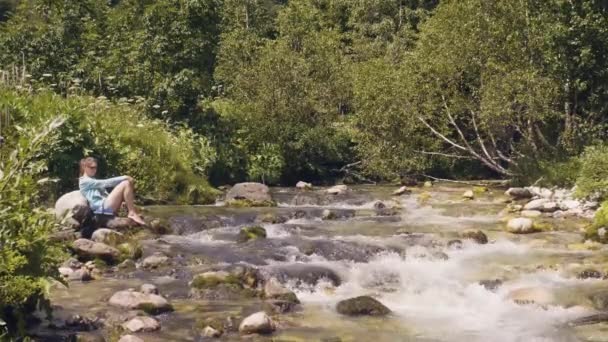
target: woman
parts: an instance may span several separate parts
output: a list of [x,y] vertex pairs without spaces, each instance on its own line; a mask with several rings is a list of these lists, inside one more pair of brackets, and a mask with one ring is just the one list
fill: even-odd
[[[97,171],[97,160],[92,157],[88,157],[80,161],[80,172],[79,185],[80,191],[88,201],[92,210],[97,214],[115,215],[118,211],[124,200],[128,210],[128,218],[141,225],[145,225],[145,221],[141,217],[136,211],[134,203],[134,195],[133,178],[129,176],[122,176],[106,179],[94,179]],[[107,188],[115,188],[108,194],[106,190]]]

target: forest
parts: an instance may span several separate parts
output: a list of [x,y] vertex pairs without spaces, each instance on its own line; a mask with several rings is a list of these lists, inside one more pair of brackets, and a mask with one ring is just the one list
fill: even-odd
[[[162,203],[201,204],[214,202],[218,186],[246,181],[291,187],[300,179],[314,184],[403,182],[442,179],[466,181],[485,179],[508,180],[511,184],[574,187],[577,196],[605,200],[608,195],[608,2],[601,0],[576,1],[564,0],[105,0],[0,0],[0,170],[0,206],[13,209],[0,211],[0,309],[0,322],[27,306],[44,291],[47,276],[56,275],[53,266],[62,254],[60,248],[43,242],[54,225],[40,207],[77,186],[78,161],[89,154],[98,158],[103,175],[129,174],[136,178],[141,204]],[[608,223],[608,203],[596,216],[596,227]]]

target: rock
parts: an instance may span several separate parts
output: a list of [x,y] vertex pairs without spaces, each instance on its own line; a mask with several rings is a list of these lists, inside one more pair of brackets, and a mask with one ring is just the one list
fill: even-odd
[[507,298],[514,301],[516,303],[522,305],[527,304],[531,304],[546,305],[550,304],[554,301],[554,297],[552,293],[548,290],[543,288],[537,287],[532,287],[528,288],[522,288],[513,290],[508,293]]
[[222,332],[218,330],[217,330],[210,326],[206,326],[203,330],[202,333],[203,337],[210,338],[219,338],[222,334]]
[[117,265],[118,268],[122,270],[134,270],[136,267],[136,262],[131,259],[126,259],[121,263]]
[[298,181],[296,185],[296,188],[302,190],[312,190],[313,187],[311,183],[309,183],[302,181]]
[[151,317],[145,316],[137,316],[126,322],[122,326],[126,331],[135,332],[150,332],[155,331],[160,329],[160,325],[159,321]]
[[608,312],[604,312],[596,314],[579,318],[578,318],[569,322],[569,325],[572,326],[589,325],[594,324],[603,323],[608,321]]
[[54,211],[55,215],[58,219],[62,219],[66,217],[70,217],[74,219],[79,223],[81,223],[91,214],[91,210],[87,201],[80,191],[76,190],[63,195],[56,201]]
[[507,231],[517,234],[525,234],[537,232],[537,230],[534,226],[534,224],[532,220],[528,218],[515,218],[508,221],[507,226]]
[[577,278],[580,279],[599,279],[603,278],[603,274],[600,272],[594,269],[585,269],[578,274]]
[[532,200],[525,205],[523,209],[526,210],[537,210],[542,211],[544,207],[544,204],[549,202],[549,200],[542,198],[540,199]]
[[119,249],[121,259],[131,259],[136,260],[142,257],[143,253],[143,250],[141,246],[138,242],[132,241],[134,242],[128,242],[122,243],[117,246],[118,251]]
[[519,213],[524,217],[533,218],[538,217],[542,215],[542,212],[537,210],[523,210]]
[[164,254],[160,252],[157,252],[143,259],[141,263],[142,267],[151,269],[156,268],[157,268],[166,264],[170,259]]
[[272,213],[264,213],[266,214],[261,214],[256,217],[256,222],[266,223],[273,224],[279,224],[284,223],[288,221],[288,217]]
[[255,333],[260,334],[268,334],[273,332],[276,328],[274,323],[268,315],[264,312],[260,311],[249,316],[244,319],[239,326],[239,332],[243,334],[251,334]]
[[559,207],[560,209],[565,211],[581,207],[581,205],[580,201],[576,200],[565,200],[559,203]]
[[389,314],[391,311],[385,306],[374,298],[367,296],[360,296],[353,298],[349,299],[340,301],[337,305],[337,311],[341,314],[351,316],[367,315],[370,316],[383,316]]
[[455,239],[456,240],[452,240],[448,241],[447,246],[450,249],[462,249],[462,246],[463,244],[461,240]]
[[252,182],[245,183],[240,183],[236,184],[230,189],[226,195],[226,200],[229,205],[234,205],[238,206],[243,203],[245,203],[249,206],[276,206],[276,204],[271,197],[269,188],[264,184]]
[[266,300],[263,304],[263,311],[270,315],[283,314],[289,312],[294,311],[298,304],[290,301],[280,300]]
[[237,238],[237,242],[242,243],[252,240],[253,240],[261,238],[266,238],[267,236],[266,231],[263,227],[257,226],[252,226],[248,227],[242,227]]
[[143,310],[151,314],[157,314],[173,310],[173,309],[169,302],[164,298],[155,294],[146,294],[139,292],[127,290],[123,290],[115,293],[110,299],[109,302],[111,305],[131,310]]
[[606,291],[602,291],[604,292],[600,292],[592,294],[589,298],[593,304],[594,308],[601,311],[608,311],[608,292]]
[[264,294],[265,298],[269,299],[273,299],[291,302],[297,304],[301,303],[300,302],[295,293],[288,289],[283,286],[276,278],[272,277],[265,283],[264,288]]
[[68,280],[73,281],[84,281],[82,282],[93,280],[93,278],[89,270],[85,268],[81,268],[81,269],[74,271],[70,274],[67,277]]
[[339,195],[344,193],[348,191],[348,187],[345,185],[336,185],[334,186],[329,188],[325,191],[327,194],[334,195]]
[[424,187],[429,188],[433,186],[433,183],[430,181],[425,181],[423,184]]
[[531,198],[534,196],[533,195],[528,189],[524,188],[510,188],[504,193],[507,195],[516,199],[524,199]]
[[502,285],[503,281],[499,279],[495,279],[491,280],[483,280],[479,281],[479,285],[483,286],[483,287],[489,291],[495,291],[499,287]]
[[403,186],[393,192],[392,195],[395,196],[400,196],[406,194],[410,194],[412,191],[405,186]]
[[293,264],[282,266],[277,266],[271,269],[273,275],[281,282],[285,283],[291,280],[295,280],[297,286],[302,283],[310,285],[315,285],[323,280],[328,281],[334,286],[339,286],[341,283],[341,279],[335,271],[325,266],[300,263]]
[[472,190],[468,190],[464,192],[462,196],[464,199],[473,200],[475,196],[474,197],[474,192]]
[[586,201],[583,205],[583,209],[586,210],[595,210],[599,208],[599,202],[595,201]]
[[528,188],[531,193],[535,196],[539,196],[537,197],[548,199],[552,197],[554,192],[549,189],[532,186]]
[[332,220],[336,219],[336,214],[332,211],[328,209],[324,209],[321,215],[322,220]]
[[154,294],[158,295],[159,293],[158,289],[155,285],[151,284],[142,284],[140,288],[140,292],[146,294]]
[[469,239],[473,240],[479,244],[486,244],[488,243],[488,239],[486,234],[480,230],[466,230],[460,234],[460,237],[464,239]]
[[86,239],[79,239],[72,242],[72,247],[78,256],[84,259],[93,259],[98,258],[102,259],[106,261],[113,262],[119,258],[120,254],[119,250],[103,243],[96,242]]
[[123,234],[107,228],[99,228],[92,233],[91,239],[92,241],[106,244],[111,245],[116,245],[123,242],[124,238]]
[[544,202],[541,209],[542,212],[547,212],[549,213],[554,212],[560,208],[556,202]]
[[151,232],[155,234],[162,235],[171,233],[171,229],[164,223],[160,220],[158,219],[154,219],[149,223],[148,227]]
[[117,341],[120,342],[144,342],[144,340],[136,336],[132,335],[124,335]]

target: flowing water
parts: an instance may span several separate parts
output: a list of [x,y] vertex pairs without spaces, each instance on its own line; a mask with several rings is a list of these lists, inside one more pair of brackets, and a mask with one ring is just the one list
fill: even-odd
[[[498,190],[476,196],[476,200],[464,201],[460,196],[466,188],[443,185],[395,198],[389,195],[392,187],[355,187],[352,198],[322,206],[294,206],[292,200],[296,193],[293,189],[272,189],[280,207],[257,209],[232,209],[221,206],[149,207],[147,214],[168,219],[180,234],[149,237],[142,241],[146,255],[159,250],[173,256],[173,264],[167,269],[117,274],[87,283],[71,283],[69,288],[55,288],[52,301],[59,306],[58,314],[91,313],[102,315],[112,310],[106,303],[111,293],[147,282],[155,283],[175,307],[175,312],[160,316],[162,331],[138,335],[149,341],[199,341],[196,322],[206,317],[231,315],[242,317],[261,308],[259,300],[199,300],[188,297],[188,282],[197,272],[215,264],[248,263],[267,273],[277,275],[303,302],[297,311],[276,317],[280,328],[269,339],[284,341],[318,341],[338,338],[345,341],[608,341],[608,328],[602,324],[575,328],[567,324],[571,320],[595,313],[587,295],[598,290],[608,290],[608,280],[578,279],[576,273],[589,266],[607,272],[606,250],[590,251],[569,247],[581,242],[583,222],[573,219],[548,222],[557,227],[555,231],[526,235],[504,233],[500,212],[505,206],[502,191]],[[347,317],[336,313],[335,306],[338,301],[360,295],[372,295],[393,311],[388,317]],[[249,224],[261,213],[272,213],[292,217],[299,211],[299,215],[281,224],[264,224],[268,239],[239,244],[234,241],[241,225]],[[509,298],[509,292],[524,288],[540,289],[547,299],[545,303],[521,305]],[[491,243],[481,245],[469,240],[462,240],[462,248],[448,247],[448,241],[458,238],[459,233],[471,228],[485,231]],[[374,217],[373,203],[378,200],[400,208],[397,216]],[[333,209],[348,214],[344,219],[320,220],[322,209]],[[493,290],[480,285],[479,281],[499,279],[504,283]],[[294,272],[327,275],[313,281],[303,281]],[[239,340],[239,335],[225,335],[222,340]]]

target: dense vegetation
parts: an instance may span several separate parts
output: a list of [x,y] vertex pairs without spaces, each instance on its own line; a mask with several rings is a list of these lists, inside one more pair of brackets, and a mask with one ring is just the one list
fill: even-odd
[[[0,0],[0,133],[7,141],[0,149],[0,207],[0,239],[0,329],[7,319],[13,328],[23,325],[23,316],[42,296],[46,277],[54,275],[58,251],[47,239],[54,223],[38,207],[46,200],[76,187],[77,160],[88,154],[99,157],[103,175],[130,174],[136,178],[141,201],[203,203],[214,199],[207,180],[215,185],[246,180],[289,185],[300,179],[314,182],[392,180],[401,176],[466,178],[501,177],[524,183],[567,186],[577,185],[578,195],[606,199],[608,191],[608,6],[605,1],[529,0],[515,1],[431,0]],[[594,228],[605,226],[607,204],[603,205]]]

